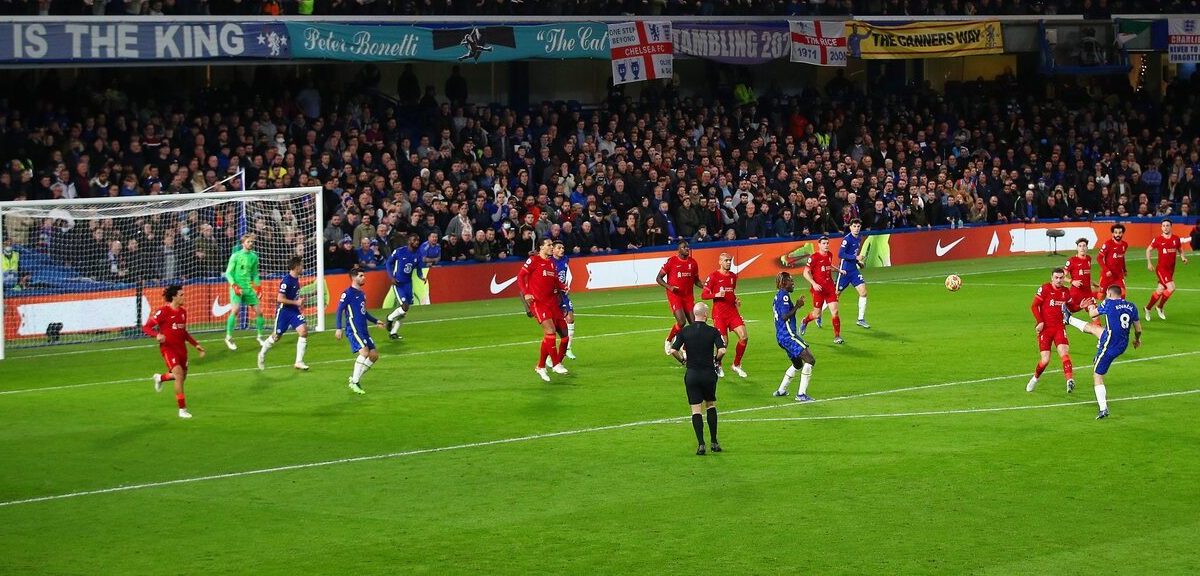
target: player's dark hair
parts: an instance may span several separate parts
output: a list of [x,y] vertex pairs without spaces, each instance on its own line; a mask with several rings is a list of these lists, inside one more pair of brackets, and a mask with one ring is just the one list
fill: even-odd
[[1081,238],[1083,237],[1076,239],[1075,244],[1077,245],[1081,243],[1088,244],[1089,242],[1090,241],[1086,238]]
[[170,285],[164,289],[163,294],[164,300],[167,304],[174,300],[175,296],[182,290],[182,285]]
[[688,246],[690,246],[690,241],[686,239],[680,239],[677,243],[677,247]]
[[365,273],[364,269],[357,265],[354,265],[348,272],[349,276],[352,278],[360,273]]
[[554,246],[564,246],[564,242],[561,240],[554,240],[553,243]]
[[791,277],[790,273],[785,271],[781,271],[783,272],[778,273],[776,279],[776,287],[781,288],[784,282]]
[[857,218],[853,218],[848,224],[852,225],[856,224],[861,225],[862,223],[861,219]]
[[298,266],[303,266],[304,262],[302,257],[298,256],[294,256],[289,259],[288,268],[290,270]]
[[420,239],[419,235],[414,233],[411,233],[407,235],[407,240],[410,241],[414,240],[420,241]]
[[554,241],[550,238],[542,238],[540,242],[539,241],[539,246],[545,245],[547,243],[551,243]]
[[1160,225],[1162,223],[1171,223],[1171,220],[1168,218],[1164,218],[1160,221]]
[[1065,274],[1065,270],[1061,267],[1055,267],[1057,268],[1052,269],[1052,273],[1055,274]]
[[830,239],[828,235],[823,234],[822,236],[818,238],[818,242],[823,241],[829,241]]
[[1126,229],[1124,225],[1125,224],[1118,223],[1113,225],[1110,228],[1110,232],[1114,232],[1119,229],[1123,231]]

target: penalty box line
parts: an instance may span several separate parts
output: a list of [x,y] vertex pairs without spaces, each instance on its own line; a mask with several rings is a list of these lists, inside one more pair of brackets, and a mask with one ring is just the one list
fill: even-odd
[[[333,466],[352,463],[387,460],[413,456],[524,442],[660,424],[674,424],[687,421],[689,417],[671,417],[528,435],[494,440],[337,459],[163,481],[142,483],[0,502],[0,508],[35,503],[203,482]],[[924,385],[854,394],[820,400],[813,403],[840,401],[945,387],[989,382],[1024,377],[1028,374],[1020,374]],[[726,415],[800,406],[800,403],[789,402],[782,404],[774,404],[724,411]],[[1118,361],[1113,364],[1121,364],[1195,355],[1200,351],[1188,352]],[[1171,394],[1177,395],[1200,392],[1199,390],[1147,396],[1143,399]],[[862,415],[847,415],[845,419],[862,418]],[[737,421],[749,421],[754,419],[733,419]],[[1134,397],[1122,400],[1142,399]]]

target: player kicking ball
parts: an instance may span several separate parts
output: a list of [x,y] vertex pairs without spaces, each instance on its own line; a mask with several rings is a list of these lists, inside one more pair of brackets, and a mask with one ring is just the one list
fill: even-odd
[[185,343],[191,344],[198,351],[200,359],[205,356],[205,350],[187,331],[187,312],[182,306],[184,301],[182,286],[175,285],[166,287],[163,293],[163,299],[168,303],[156,311],[143,327],[143,333],[158,340],[161,354],[167,367],[167,373],[152,375],[155,391],[160,393],[164,382],[173,381],[178,408],[178,417],[185,419],[192,419],[192,414],[187,410],[184,389],[184,384],[188,371],[188,355]]
[[356,354],[354,366],[347,385],[356,394],[365,394],[365,390],[361,387],[361,378],[380,359],[375,343],[367,331],[371,323],[383,329],[384,323],[371,315],[367,310],[363,288],[366,278],[364,270],[356,266],[349,271],[352,283],[341,295],[336,313],[336,324],[335,339],[342,340],[344,327],[352,353]]
[[806,394],[816,360],[806,343],[796,330],[796,315],[804,306],[803,296],[792,302],[791,295],[794,289],[794,279],[789,272],[780,272],[776,278],[777,291],[773,303],[775,327],[778,345],[786,352],[792,365],[787,370],[779,387],[773,395],[778,398],[788,395],[788,387],[798,371],[800,379],[795,402],[811,402],[815,399]]
[[1141,344],[1142,329],[1139,320],[1139,312],[1137,306],[1121,298],[1121,286],[1113,285],[1106,289],[1106,298],[1097,306],[1097,314],[1105,317],[1105,328],[1085,322],[1080,319],[1071,317],[1069,323],[1083,332],[1097,336],[1099,340],[1094,366],[1094,387],[1099,410],[1097,420],[1109,417],[1109,412],[1106,397],[1105,377],[1113,361],[1127,349],[1130,326],[1134,329],[1133,347],[1138,348]]
[[308,330],[302,311],[302,299],[299,295],[300,289],[299,278],[304,269],[303,258],[294,256],[289,262],[289,273],[281,280],[278,297],[279,303],[276,315],[274,331],[263,342],[257,358],[257,368],[264,371],[266,354],[279,340],[283,334],[289,330],[294,329],[298,336],[294,368],[301,370],[310,369],[303,361],[306,349]]

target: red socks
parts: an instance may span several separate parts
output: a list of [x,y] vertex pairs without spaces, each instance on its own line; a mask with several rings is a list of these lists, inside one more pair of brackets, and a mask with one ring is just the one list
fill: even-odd
[[160,375],[160,380],[163,382],[174,381],[175,379],[173,373],[164,373]]
[[1040,378],[1046,368],[1048,364],[1048,361],[1039,361],[1036,368],[1035,373],[1035,377]]
[[736,346],[735,352],[734,365],[740,366],[747,345],[747,341],[741,338]]
[[1167,301],[1171,296],[1175,290],[1166,290],[1159,299],[1158,306],[1159,309],[1162,309]]
[[670,331],[667,339],[672,342],[673,342],[680,331],[681,327],[677,324],[673,324]]
[[1148,303],[1147,302],[1146,309],[1148,310],[1155,307],[1155,305],[1161,298],[1165,300],[1165,297],[1161,296],[1159,292],[1154,292],[1151,296]]
[[1066,379],[1073,379],[1073,364],[1071,359],[1069,356],[1070,355],[1062,357],[1063,368]]
[[840,333],[841,325],[840,316],[834,316],[832,319],[832,324],[834,332],[834,337],[839,337]]
[[176,398],[179,409],[185,409],[186,407],[185,394],[176,394]]
[[555,341],[555,335],[552,334],[548,335],[544,335],[540,348],[540,353],[537,368],[546,368],[546,359],[550,358],[553,364],[557,364],[555,358],[556,354]]
[[564,336],[560,338],[557,350],[557,355],[559,362],[564,358],[569,342],[569,337]]

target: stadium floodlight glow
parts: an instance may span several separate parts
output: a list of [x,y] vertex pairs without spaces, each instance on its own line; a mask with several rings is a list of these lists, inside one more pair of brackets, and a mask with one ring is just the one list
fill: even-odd
[[323,331],[326,302],[322,233],[324,214],[320,186],[269,190],[0,203],[0,241],[15,269],[5,269],[0,284],[0,360],[7,350],[141,337],[140,328],[152,311],[162,305],[162,289],[169,284],[183,284],[190,332],[223,330],[227,314],[246,314],[229,306],[228,285],[223,275],[230,255],[244,233],[255,232],[264,300],[261,311],[273,318],[279,279],[286,273],[289,258],[301,256],[306,266],[301,282],[306,315],[315,315],[312,328]]

